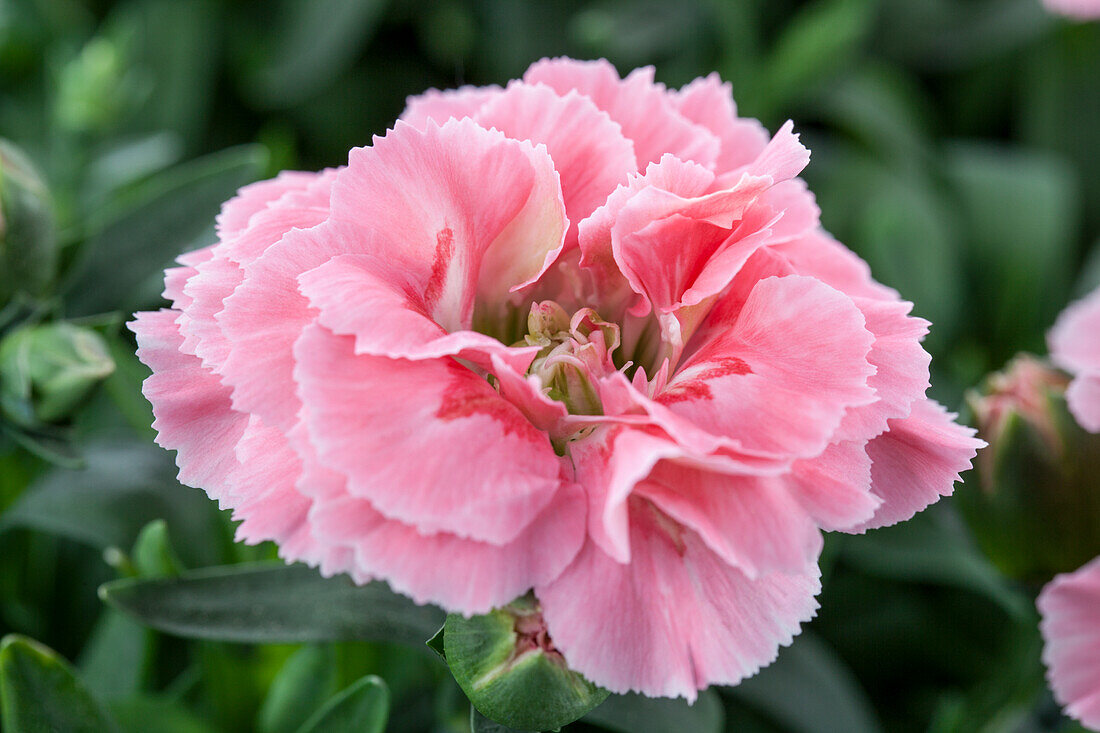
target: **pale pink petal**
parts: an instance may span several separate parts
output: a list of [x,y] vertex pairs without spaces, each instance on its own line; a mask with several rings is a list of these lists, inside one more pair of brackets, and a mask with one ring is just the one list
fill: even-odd
[[1100,0],[1043,0],[1043,4],[1052,12],[1082,21],[1100,19]]
[[1063,311],[1048,335],[1048,341],[1051,357],[1055,364],[1076,375],[1066,394],[1069,408],[1082,426],[1092,432],[1100,432],[1100,288],[1087,297],[1072,304]]
[[452,359],[406,361],[353,354],[353,338],[336,336],[316,324],[306,329],[295,346],[296,375],[310,437],[323,463],[348,477],[348,493],[368,499],[384,515],[415,525],[424,532],[447,532],[500,545],[512,541],[550,501],[560,485],[560,463],[546,435],[535,429],[516,408],[502,398],[485,380]]
[[716,135],[705,127],[691,122],[677,110],[673,99],[663,85],[653,82],[653,67],[637,68],[622,80],[613,66],[605,60],[581,61],[566,58],[542,59],[533,64],[524,75],[523,80],[530,84],[543,83],[563,95],[574,90],[589,98],[621,126],[624,135],[633,142],[639,170],[668,152],[683,160],[691,160],[708,167],[713,165],[718,156],[721,143]]
[[434,603],[463,614],[483,613],[512,601],[535,585],[551,581],[573,560],[584,540],[584,499],[579,487],[566,483],[542,512],[535,517],[524,531],[508,544],[498,545],[461,538],[447,533],[424,534],[412,526],[386,518],[375,510],[368,501],[343,494],[317,504],[310,516],[318,532],[331,542],[345,544],[354,554],[355,574],[385,579],[394,590],[409,596],[419,603]]
[[184,289],[188,280],[196,274],[198,265],[214,256],[215,245],[211,245],[184,254],[177,258],[180,267],[168,268],[165,273],[165,289],[162,294],[164,298],[170,301],[173,308],[180,309],[187,307],[191,302],[191,298],[184,293]]
[[493,85],[478,87],[468,85],[454,89],[444,90],[430,89],[422,94],[408,97],[406,101],[406,107],[400,119],[420,130],[424,130],[430,120],[441,126],[449,119],[460,119],[474,116],[483,105],[503,92],[499,86]]
[[252,217],[289,191],[306,187],[318,174],[310,172],[283,171],[275,178],[250,184],[241,188],[235,197],[226,202],[216,220],[219,239],[225,241],[235,236],[245,229]]
[[715,71],[709,75],[696,79],[678,91],[671,92],[674,103],[681,114],[691,121],[707,128],[721,140],[721,147],[715,166],[719,174],[752,162],[767,145],[769,137],[765,129],[756,119],[738,118],[730,84],[722,82]]
[[1040,628],[1044,641],[1042,659],[1047,668],[1047,677],[1056,700],[1065,707],[1065,713],[1091,730],[1100,730],[1100,558],[1096,558],[1072,573],[1058,575],[1044,587],[1037,600],[1037,605],[1042,617]]
[[829,285],[851,296],[890,300],[898,300],[898,292],[874,281],[867,263],[825,231],[816,228],[805,236],[777,244],[774,248],[785,256],[797,273],[815,277]]
[[158,433],[156,442],[163,447],[177,452],[178,479],[181,483],[206,490],[213,498],[224,499],[231,487],[230,476],[238,465],[234,450],[246,427],[249,417],[232,409],[229,392],[212,372],[202,366],[199,358],[180,352],[182,341],[173,311],[163,310],[155,312],[142,312],[128,325],[137,337],[139,359],[154,372],[143,383],[142,392],[152,405],[154,417],[153,427]]
[[507,300],[510,292],[536,280],[560,253],[568,225],[557,174],[544,147],[509,139],[498,131],[488,131],[467,119],[447,121],[441,128],[430,121],[423,132],[401,122],[369,148],[357,148],[350,152],[348,167],[337,177],[332,196],[332,220],[357,226],[363,234],[359,252],[366,252],[388,263],[393,271],[402,273],[411,292],[421,293],[427,313],[449,331],[469,329],[476,295],[479,306],[491,309]]
[[845,531],[857,533],[907,520],[943,496],[950,495],[962,472],[969,469],[978,449],[986,444],[972,435],[977,431],[954,422],[954,416],[933,400],[925,399],[914,403],[909,417],[890,420],[888,431],[867,443],[867,452],[872,461],[872,491],[884,501],[871,519]]
[[544,144],[560,177],[566,213],[572,225],[566,246],[576,243],[576,224],[600,207],[618,186],[626,183],[628,176],[637,171],[633,145],[623,134],[621,128],[589,99],[576,92],[560,95],[547,86],[512,82],[506,90],[484,105],[474,117],[482,127],[498,129],[510,138]]
[[713,337],[691,356],[657,399],[676,413],[712,433],[734,437],[746,447],[796,457],[813,457],[825,449],[848,409],[873,402],[875,395],[866,382],[874,370],[866,359],[874,339],[864,326],[863,316],[848,297],[811,278],[790,276],[780,278],[770,277],[756,283],[736,317],[723,328],[712,329]]
[[679,526],[641,499],[632,514],[630,545],[634,548],[632,563],[620,564],[590,541],[556,581],[536,588],[552,641],[568,660],[571,667],[612,692],[637,691],[650,696],[682,696],[693,702],[699,690],[712,684],[733,685],[775,660],[780,646],[788,645],[818,608],[814,598],[820,587],[816,565],[809,565],[803,573],[791,575],[775,573],[753,580],[721,560],[693,531]]
[[1066,391],[1066,398],[1069,409],[1081,426],[1087,430],[1094,433],[1100,432],[1100,370],[1080,373],[1075,377]]
[[185,353],[197,355],[206,367],[216,371],[225,360],[232,345],[225,337],[214,316],[222,310],[224,301],[243,280],[243,273],[238,265],[220,253],[197,266],[195,275],[188,280],[184,288],[184,294],[191,299],[178,318],[181,334],[185,337],[180,349]]

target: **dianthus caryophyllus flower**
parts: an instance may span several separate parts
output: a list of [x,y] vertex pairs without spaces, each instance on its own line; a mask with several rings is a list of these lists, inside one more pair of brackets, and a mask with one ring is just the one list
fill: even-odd
[[1051,358],[1055,363],[1075,376],[1066,392],[1066,398],[1070,410],[1082,427],[1091,432],[1100,432],[1100,288],[1085,298],[1071,305],[1060,315],[1048,336]]
[[1048,10],[1054,13],[1081,20],[1087,20],[1100,18],[1100,0],[1042,0]]
[[1044,641],[1043,660],[1047,668],[1047,676],[1056,700],[1065,707],[1066,713],[1091,730],[1100,730],[1100,556],[1072,573],[1059,575],[1044,587],[1037,602],[1042,618],[1040,628]]
[[278,541],[283,555],[364,581],[379,578],[415,599],[465,614],[483,613],[533,589],[554,645],[575,669],[609,690],[694,698],[701,687],[736,683],[769,662],[815,612],[822,529],[855,532],[904,520],[949,491],[980,443],[927,396],[929,357],[919,344],[928,327],[895,292],[875,282],[860,259],[820,229],[815,200],[798,176],[810,157],[788,123],[774,136],[737,114],[728,87],[713,75],[669,91],[642,68],[622,79],[608,62],[541,60],[508,86],[435,91],[413,98],[391,131],[351,153],[346,167],[317,174],[291,173],[246,188],[222,210],[218,245],[186,255],[166,277],[171,309],[137,315],[138,354],[154,371],[145,384],[162,446],[177,450],[181,482],[205,489],[235,511],[244,541]]

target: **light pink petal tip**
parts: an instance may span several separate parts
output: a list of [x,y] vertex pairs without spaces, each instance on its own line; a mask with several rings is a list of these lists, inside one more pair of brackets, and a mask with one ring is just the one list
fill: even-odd
[[1091,730],[1100,730],[1100,558],[1096,558],[1073,573],[1059,575],[1044,587],[1038,598],[1037,605],[1042,617],[1040,628],[1044,641],[1043,661],[1047,668],[1047,677],[1056,700],[1065,707],[1066,714],[1075,719]]
[[1068,407],[1083,428],[1092,432],[1100,432],[1100,288],[1087,297],[1069,306],[1060,316],[1048,335],[1048,342],[1052,360],[1059,366],[1076,375],[1065,395]]

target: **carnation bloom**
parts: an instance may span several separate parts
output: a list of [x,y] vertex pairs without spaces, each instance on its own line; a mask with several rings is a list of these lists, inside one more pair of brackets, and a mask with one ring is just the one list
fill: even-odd
[[1059,575],[1042,589],[1037,604],[1042,617],[1040,628],[1045,643],[1042,659],[1048,668],[1047,676],[1057,701],[1065,707],[1067,714],[1093,730],[1100,730],[1100,556],[1073,573]]
[[1048,10],[1054,13],[1081,20],[1087,20],[1100,18],[1100,0],[1042,0]]
[[1082,427],[1091,432],[1100,432],[1100,287],[1084,299],[1072,304],[1060,315],[1048,336],[1051,357],[1055,364],[1076,375],[1066,392],[1067,402],[1070,410]]
[[145,383],[161,445],[177,450],[180,478],[234,509],[244,541],[276,540],[283,555],[362,582],[377,578],[417,600],[469,615],[500,607],[533,587],[552,641],[573,668],[610,690],[692,698],[707,684],[734,684],[769,662],[815,612],[822,529],[855,532],[904,520],[950,491],[981,443],[926,395],[929,357],[919,344],[928,327],[894,291],[872,281],[865,263],[819,228],[815,200],[797,176],[810,157],[787,124],[770,139],[758,122],[737,117],[729,89],[712,74],[674,92],[655,82],[651,68],[621,78],[609,63],[543,59],[506,87],[465,88],[415,97],[392,130],[350,153],[347,167],[315,174],[291,173],[246,188],[222,209],[218,244],[186,255],[166,277],[171,309],[137,315],[138,354],[154,373]]

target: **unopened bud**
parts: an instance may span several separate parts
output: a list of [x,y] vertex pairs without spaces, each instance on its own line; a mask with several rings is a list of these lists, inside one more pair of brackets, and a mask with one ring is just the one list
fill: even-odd
[[9,334],[0,343],[0,402],[6,417],[19,424],[48,423],[65,420],[97,384],[113,372],[114,363],[102,338],[95,332],[63,321],[23,328]]
[[455,678],[474,706],[486,717],[510,728],[537,731],[556,729],[579,718],[602,702],[610,694],[570,669],[548,635],[537,601],[531,596],[526,596],[501,609],[467,619],[453,614],[447,618],[444,635],[446,660]]
[[975,476],[955,496],[981,548],[1006,575],[1025,581],[1043,582],[1058,573],[1073,570],[1100,553],[1100,493],[1095,489],[1100,470],[1100,435],[1092,435],[1081,429],[1066,408],[1064,393],[1069,381],[1065,375],[1031,356],[1021,354],[1008,364],[1004,371],[990,375],[979,389],[970,391],[966,401],[979,436],[990,444],[977,458]]

